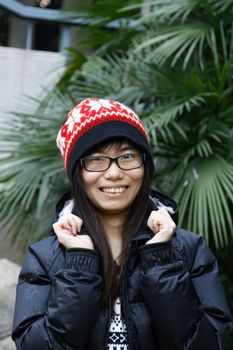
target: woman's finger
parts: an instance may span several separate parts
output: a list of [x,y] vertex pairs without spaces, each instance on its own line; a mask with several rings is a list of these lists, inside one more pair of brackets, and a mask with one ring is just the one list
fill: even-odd
[[57,222],[53,224],[53,228],[56,235],[63,234],[61,233],[68,235],[72,235],[69,225],[64,225],[67,227],[64,227],[61,223]]
[[70,213],[70,214],[67,215],[60,218],[59,221],[63,226],[64,228],[68,229],[68,225],[70,230],[72,235],[77,235],[77,232],[80,232],[82,225],[83,221],[78,217],[75,215]]
[[159,232],[160,226],[159,216],[157,211],[152,211],[148,219],[148,220],[147,224],[151,230],[155,233]]
[[66,230],[69,231],[69,234],[74,234],[72,232],[72,228],[69,223],[63,222],[61,222],[60,225],[61,228]]
[[148,221],[147,223],[150,228],[155,234],[159,232],[162,233],[168,234],[172,234],[174,231],[176,226],[174,222],[169,214],[165,208],[160,208],[160,209],[156,211],[152,211],[148,219]]
[[83,224],[83,220],[77,216],[73,214],[71,214],[72,221],[75,223],[77,231],[80,232],[81,228]]

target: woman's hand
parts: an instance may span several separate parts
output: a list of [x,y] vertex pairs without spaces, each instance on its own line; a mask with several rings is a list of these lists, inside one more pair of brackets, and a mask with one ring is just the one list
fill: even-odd
[[89,235],[79,235],[78,232],[80,232],[83,222],[79,217],[75,215],[70,213],[70,214],[64,216],[57,221],[57,222],[53,224],[53,228],[58,240],[64,247],[68,249],[73,248],[81,248],[90,249],[94,250],[94,246],[92,240]]
[[146,242],[146,244],[150,244],[154,243],[165,242],[169,241],[172,237],[175,231],[176,227],[176,225],[169,214],[166,209],[162,208],[160,208],[160,209],[156,211],[152,211],[147,222],[147,224],[152,231],[153,231],[155,235],[153,238]]

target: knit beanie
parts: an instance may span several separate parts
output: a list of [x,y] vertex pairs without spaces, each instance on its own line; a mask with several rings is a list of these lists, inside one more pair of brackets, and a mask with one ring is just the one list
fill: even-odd
[[82,157],[87,155],[89,151],[94,151],[98,146],[104,142],[119,138],[123,138],[128,140],[142,151],[146,153],[147,160],[153,168],[153,161],[148,137],[145,129],[140,119],[131,109],[116,101],[94,98],[89,98],[76,105],[68,114],[65,121],[57,135],[57,145],[64,160],[64,165],[69,179],[72,180],[76,164]]

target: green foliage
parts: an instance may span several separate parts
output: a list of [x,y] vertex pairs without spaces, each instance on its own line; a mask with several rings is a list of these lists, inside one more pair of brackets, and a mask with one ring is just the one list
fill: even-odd
[[[122,13],[122,8],[127,5],[131,1],[121,0],[111,0],[111,3],[107,0],[89,1],[78,1],[74,0],[72,3],[72,0],[66,8],[73,11],[73,17],[82,18],[88,26],[79,29],[78,35],[78,45],[82,47],[84,50],[91,49],[91,51],[95,50],[95,52],[99,54],[116,52],[118,49],[127,50],[132,41],[132,37],[138,32],[140,27],[134,19],[140,12],[139,8],[127,10],[127,14],[124,10]],[[137,4],[142,1],[137,0]]]
[[[37,239],[48,233],[48,229],[51,225],[53,218],[52,208],[59,196],[67,186],[62,161],[56,148],[56,135],[61,123],[61,120],[70,108],[72,104],[67,102],[70,100],[59,94],[56,99],[56,101],[50,98],[45,100],[35,114],[15,114],[13,118],[7,124],[2,126],[1,131],[1,143],[0,152],[1,156],[0,165],[0,182],[2,186],[0,193],[1,208],[0,215],[2,227],[7,234],[23,248],[27,243]],[[58,104],[59,97],[63,103]]]
[[[71,57],[65,74],[57,86],[60,94],[51,94],[40,106],[39,110],[31,116],[16,116],[11,125],[19,125],[20,137],[13,127],[0,131],[3,141],[11,143],[2,152],[10,154],[4,161],[5,170],[1,172],[0,181],[6,185],[0,194],[5,207],[0,212],[0,218],[8,222],[12,222],[13,210],[20,213],[17,219],[21,220],[21,211],[25,212],[25,218],[33,217],[37,218],[46,216],[50,204],[48,199],[56,197],[66,185],[62,179],[63,171],[55,145],[55,136],[69,106],[87,97],[102,97],[116,99],[128,105],[141,116],[148,131],[153,145],[156,170],[154,181],[157,187],[175,196],[180,203],[180,224],[193,231],[203,234],[212,247],[218,249],[232,244],[233,226],[232,212],[233,204],[233,51],[233,28],[232,24],[233,0],[153,0],[128,2],[122,1],[115,2],[98,1],[94,4],[84,3],[85,10],[79,7],[79,14],[91,25],[83,29],[88,37],[90,46],[97,50],[86,56],[76,49],[70,50]],[[120,24],[119,31],[106,29],[105,25],[115,20]],[[37,236],[40,228],[36,220],[33,229]],[[48,113],[55,117],[48,121]],[[54,108],[59,111],[51,113]]]

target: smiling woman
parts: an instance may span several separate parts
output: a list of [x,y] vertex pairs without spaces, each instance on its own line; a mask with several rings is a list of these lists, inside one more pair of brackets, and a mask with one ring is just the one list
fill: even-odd
[[174,200],[163,194],[149,188],[154,169],[152,154],[146,130],[138,116],[129,108],[116,101],[90,98],[81,102],[70,111],[57,136],[57,144],[62,154],[67,175],[71,182],[71,194],[65,194],[57,206],[57,222],[53,224],[54,233],[47,238],[31,246],[19,277],[13,331],[13,337],[19,350],[66,350],[143,350],[170,349],[197,350],[206,348],[223,350],[223,336],[229,327],[231,319],[222,288],[218,280],[216,260],[201,237],[176,227],[178,208]]
[[[86,157],[84,165],[80,172],[89,201],[93,203],[99,212],[104,212],[111,215],[113,214],[120,213],[124,217],[133,201],[137,195],[141,186],[144,174],[144,168],[142,155],[132,146],[128,143],[123,141],[121,144],[118,140],[118,144],[112,142],[104,147],[100,147],[99,152],[92,153],[90,157]],[[78,184],[79,174],[79,170],[76,179]]]

